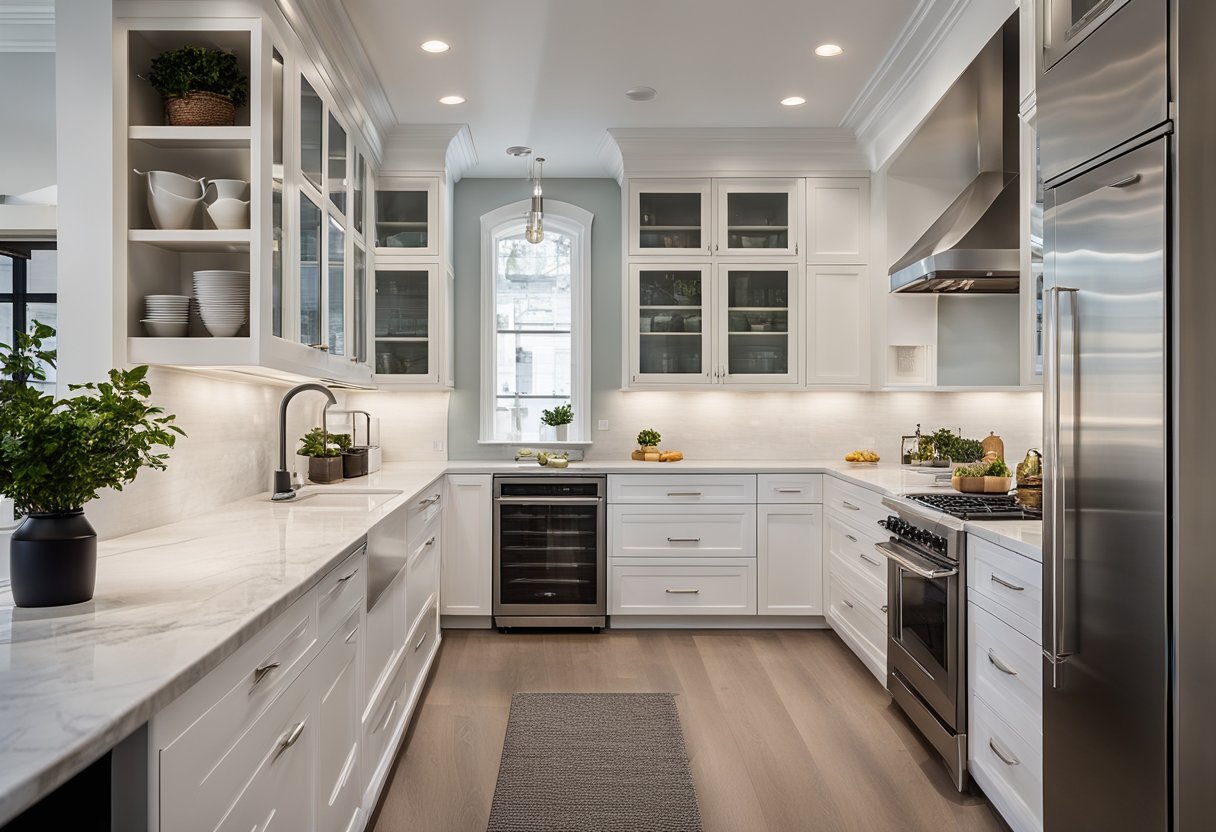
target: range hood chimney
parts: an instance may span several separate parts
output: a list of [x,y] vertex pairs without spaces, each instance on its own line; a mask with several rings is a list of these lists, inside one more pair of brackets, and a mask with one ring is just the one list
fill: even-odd
[[1016,13],[984,48],[957,84],[973,73],[978,87],[979,174],[889,272],[892,293],[928,293],[1017,294],[1020,282],[1019,195],[1018,72],[1017,18]]

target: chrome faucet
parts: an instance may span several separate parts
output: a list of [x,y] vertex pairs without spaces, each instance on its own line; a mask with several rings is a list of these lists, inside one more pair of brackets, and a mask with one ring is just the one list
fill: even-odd
[[294,387],[285,394],[281,402],[279,416],[279,469],[274,472],[274,483],[272,501],[282,501],[294,499],[296,493],[291,481],[291,475],[287,468],[286,435],[286,421],[288,404],[299,393],[309,391],[319,392],[329,398],[323,412],[322,422],[324,430],[328,408],[337,404],[336,398],[330,389],[318,383],[305,383]]
[[[349,412],[353,415],[356,414],[365,416],[367,442],[366,440],[366,447],[371,447],[371,435],[370,431],[371,423],[371,417],[370,413],[364,410],[353,410]],[[352,439],[355,432],[355,426],[352,419]]]

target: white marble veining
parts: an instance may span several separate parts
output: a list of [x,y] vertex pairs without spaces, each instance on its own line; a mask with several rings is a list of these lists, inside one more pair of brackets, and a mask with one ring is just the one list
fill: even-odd
[[[507,462],[450,461],[391,464],[353,487],[401,489],[402,495],[371,511],[362,509],[311,511],[290,503],[271,503],[264,494],[226,504],[201,516],[100,543],[96,598],[87,604],[47,610],[15,609],[8,591],[0,590],[0,824],[10,819],[110,748],[202,677],[304,593],[345,555],[378,519],[423,491],[445,473],[539,473],[546,469]],[[674,465],[607,460],[573,464],[568,473],[825,473],[890,496],[929,490],[922,479],[894,464],[861,467],[835,461],[688,460]],[[1030,556],[1035,523],[974,523],[975,532]]]

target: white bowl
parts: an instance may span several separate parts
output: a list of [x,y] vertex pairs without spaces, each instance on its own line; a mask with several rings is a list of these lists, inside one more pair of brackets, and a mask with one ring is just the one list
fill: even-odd
[[205,327],[212,337],[235,337],[244,324],[244,321],[234,324],[230,323],[209,323],[204,321]]
[[213,189],[215,194],[215,200],[232,199],[241,200],[244,196],[249,183],[245,180],[231,179],[207,179],[204,189],[204,194]]
[[196,179],[170,171],[144,171],[135,170],[136,174],[146,177],[150,194],[167,192],[181,197],[201,200],[205,193],[202,179]]
[[222,198],[216,200],[207,206],[207,211],[217,229],[247,229],[249,225],[249,202],[231,198]]
[[151,220],[155,229],[170,230],[178,230],[193,228],[197,206],[201,203],[201,197],[187,198],[166,190],[149,192],[148,207]]
[[145,319],[141,321],[145,329],[151,337],[186,337],[188,334],[189,326],[188,322],[176,322],[158,321]]

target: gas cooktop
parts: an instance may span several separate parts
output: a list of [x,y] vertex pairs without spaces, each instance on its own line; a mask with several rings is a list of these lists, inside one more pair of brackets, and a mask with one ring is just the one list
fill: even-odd
[[1015,496],[1006,494],[951,494],[933,493],[905,495],[905,499],[913,501],[963,520],[1036,520],[1043,519],[1041,509],[1024,506],[1018,503]]

